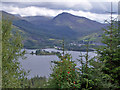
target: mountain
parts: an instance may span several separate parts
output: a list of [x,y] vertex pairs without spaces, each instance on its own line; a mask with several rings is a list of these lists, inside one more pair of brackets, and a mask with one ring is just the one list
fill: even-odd
[[44,24],[43,23],[45,24],[49,22],[52,18],[52,17],[39,16],[29,16],[27,17],[23,17],[24,19],[30,22],[34,22],[32,23],[38,25],[40,24]]
[[2,13],[2,18],[7,19],[11,21],[15,20],[19,20],[23,18],[21,17],[19,17],[11,14],[4,11],[0,11],[1,15]]
[[59,14],[55,17],[51,18],[53,17],[36,16],[30,17],[25,17],[24,19],[32,23],[33,24],[37,25],[41,28],[53,31],[55,30],[55,32],[57,28],[61,28],[61,32],[62,30],[66,31],[66,29],[68,29],[74,32],[75,35],[71,37],[80,37],[91,34],[92,33],[98,33],[102,32],[101,28],[105,27],[106,25],[100,23],[89,19],[84,17],[76,16],[69,13],[64,12],[60,14]]
[[[16,30],[20,29],[19,30],[23,32],[24,32],[25,40],[24,39],[24,44],[26,48],[32,48],[50,46],[58,45],[61,41],[64,38],[66,42],[77,41],[78,39],[91,34],[94,33],[101,33],[102,31],[101,27],[102,28],[106,26],[106,25],[100,23],[86,18],[85,17],[81,17],[73,15],[69,13],[64,12],[60,14],[55,17],[51,17],[37,16],[21,17],[17,15],[13,15],[6,12],[2,11],[3,17],[8,19],[12,21],[13,25],[17,28]],[[15,29],[13,30],[15,31]]]
[[79,36],[84,36],[83,33],[87,35],[90,33],[99,32],[103,31],[100,29],[105,26],[104,25],[100,23],[89,19],[84,17],[77,16],[64,12],[60,14],[53,18],[53,23],[58,26],[67,26],[71,28],[73,30],[77,32]]
[[21,18],[22,17],[18,14],[14,14],[14,16]]

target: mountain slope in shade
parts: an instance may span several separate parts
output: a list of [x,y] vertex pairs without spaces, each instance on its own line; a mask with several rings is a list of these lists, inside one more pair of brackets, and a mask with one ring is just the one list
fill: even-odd
[[104,25],[98,22],[88,19],[84,17],[77,16],[67,13],[64,12],[60,14],[53,18],[53,23],[58,26],[67,26],[71,28],[71,29],[75,31],[80,35],[83,35],[81,34],[86,33],[87,34],[88,33],[101,32],[102,30],[100,29],[106,25]]
[[55,17],[51,17],[37,16],[24,17],[24,18],[17,15],[13,15],[3,11],[2,13],[4,18],[6,18],[12,21],[14,26],[18,28],[22,31],[25,32],[24,37],[26,34],[25,43],[25,47],[29,48],[29,47],[33,46],[35,47],[39,47],[44,46],[42,47],[49,46],[53,46],[59,44],[59,40],[62,40],[64,38],[66,41],[71,42],[73,40],[77,41],[78,38],[83,37],[87,35],[89,35],[93,33],[98,33],[102,32],[101,26],[102,27],[106,26],[102,24],[92,20],[88,19],[84,17],[81,17],[70,14],[65,12],[60,14]]
[[2,16],[2,18],[7,19],[11,21],[15,20],[19,20],[23,18],[21,17],[19,17],[11,14],[4,11],[0,11],[0,12]]
[[25,20],[30,22],[34,22],[32,23],[38,25],[42,24],[46,24],[53,18],[51,17],[39,16],[27,16],[29,17],[24,17]]
[[106,26],[106,25],[100,23],[86,18],[84,17],[76,16],[69,13],[64,12],[60,14],[55,17],[51,18],[53,17],[36,16],[31,17],[27,17],[23,18],[25,19],[32,23],[36,25],[39,25],[40,28],[43,28],[47,30],[48,29],[52,31],[52,30],[54,31],[55,29],[55,32],[57,28],[61,28],[61,32],[63,29],[65,32],[66,28],[75,32],[73,36],[71,37],[80,37],[93,33],[98,33],[102,32],[102,29],[100,29]]

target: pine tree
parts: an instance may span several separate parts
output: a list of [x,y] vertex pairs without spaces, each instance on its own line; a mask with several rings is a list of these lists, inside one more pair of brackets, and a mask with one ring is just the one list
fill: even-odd
[[100,55],[99,60],[105,63],[105,65],[103,69],[103,72],[106,74],[110,75],[112,78],[111,83],[118,83],[120,87],[120,78],[119,80],[120,74],[120,29],[118,27],[118,21],[114,19],[113,20],[112,13],[112,4],[111,6],[111,20],[110,22],[106,21],[110,24],[109,25],[106,30],[105,28],[104,31],[102,43],[106,44],[104,45],[106,46],[100,46],[102,47],[97,50],[97,51],[99,55]]
[[[99,59],[99,58],[98,56],[94,56],[94,57],[90,59],[89,56],[88,52],[89,46],[89,44],[87,44],[86,47],[87,48],[85,56],[84,54],[83,56],[81,52],[80,59],[77,60],[80,61],[81,65],[79,69],[78,67],[79,72],[77,73],[79,73],[80,83],[81,84],[80,87],[81,85],[80,89],[94,89],[109,88],[114,88],[117,86],[108,81],[112,78],[108,75],[106,73],[105,75],[102,71],[103,66],[104,68],[104,63],[103,63],[97,59]],[[84,58],[84,62],[83,60]]]
[[62,54],[59,54],[58,57],[60,60],[61,61],[53,61],[54,64],[53,71],[50,78],[49,77],[49,81],[48,84],[49,82],[48,88],[79,88],[80,86],[76,71],[75,72],[76,68],[75,69],[76,64],[72,61],[71,57],[72,58],[70,54],[65,54],[64,51],[64,39],[63,41],[63,45],[62,43],[63,47],[63,51]]

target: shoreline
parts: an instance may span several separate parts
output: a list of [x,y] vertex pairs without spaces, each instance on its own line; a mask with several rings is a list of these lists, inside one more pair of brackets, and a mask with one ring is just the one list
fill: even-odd
[[[62,51],[62,49],[49,48],[41,48],[43,49],[35,48],[23,48],[23,49],[27,50],[25,49],[30,50],[42,50],[49,49],[53,49]],[[87,50],[71,50],[67,49],[69,50],[63,50],[66,51],[73,51],[82,52],[86,52]],[[94,52],[96,50],[88,50],[89,53],[90,52]]]

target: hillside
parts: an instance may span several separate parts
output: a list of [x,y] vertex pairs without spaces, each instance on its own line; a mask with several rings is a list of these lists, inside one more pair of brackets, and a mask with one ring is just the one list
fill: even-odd
[[42,48],[51,47],[55,45],[59,45],[62,39],[64,38],[67,43],[74,42],[72,41],[77,41],[82,40],[79,38],[82,38],[86,36],[88,36],[94,33],[101,33],[102,31],[101,27],[102,28],[106,26],[107,25],[102,24],[92,20],[88,19],[84,17],[81,17],[77,16],[67,13],[64,12],[60,14],[55,17],[51,17],[37,16],[21,17],[18,15],[13,15],[6,12],[2,11],[2,15],[3,17],[8,19],[12,21],[13,25],[14,26],[18,28],[13,30],[18,30],[24,32],[24,38],[25,36],[24,43],[25,48]]
[[60,14],[53,18],[53,23],[58,26],[68,26],[69,27],[76,32],[78,33],[76,34],[80,35],[78,37],[84,36],[89,34],[97,32],[96,33],[103,31],[101,29],[101,27],[104,27],[104,25],[100,23],[89,19],[84,17],[77,16],[64,12]]

